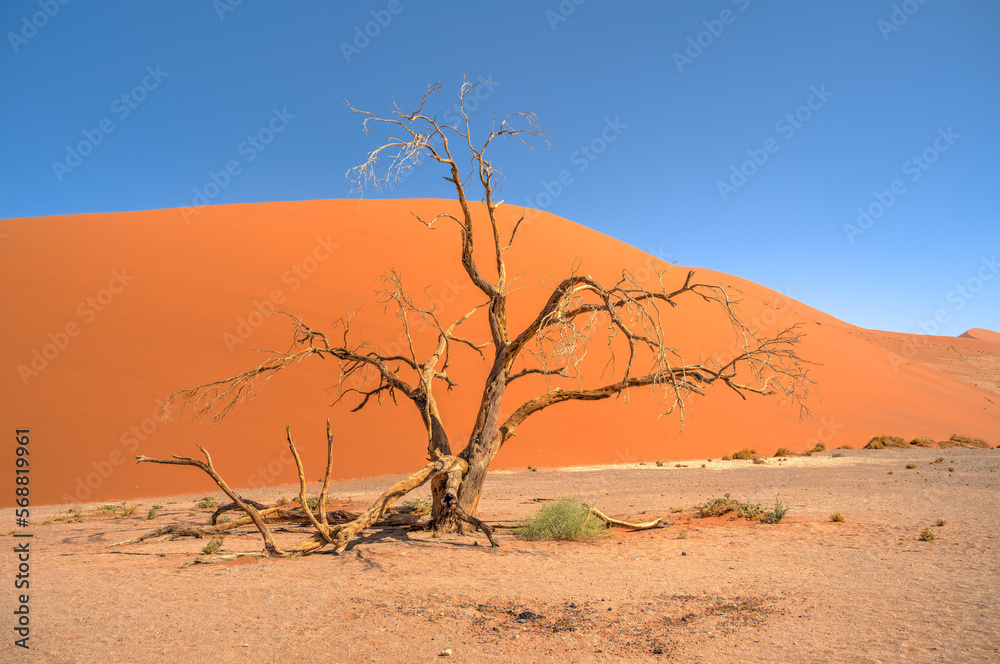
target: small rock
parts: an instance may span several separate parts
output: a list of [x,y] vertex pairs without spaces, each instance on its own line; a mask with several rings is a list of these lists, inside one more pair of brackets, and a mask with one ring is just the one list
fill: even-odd
[[444,657],[451,656],[452,654],[452,650],[450,649],[444,649],[439,655],[439,656]]
[[686,556],[687,555],[685,551],[684,553],[683,550],[681,554],[682,556]]

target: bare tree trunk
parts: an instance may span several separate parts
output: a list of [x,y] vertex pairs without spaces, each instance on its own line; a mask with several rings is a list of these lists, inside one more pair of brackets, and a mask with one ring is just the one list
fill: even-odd
[[[507,375],[502,357],[498,357],[485,388],[476,424],[467,447],[458,456],[468,463],[469,467],[458,489],[458,505],[467,515],[475,516],[483,487],[491,461],[499,450],[502,440],[499,433],[500,421],[500,411],[507,382]],[[438,507],[444,492],[444,484],[440,482],[432,484],[432,494],[434,498],[434,528],[444,532],[463,532],[464,522],[453,516],[440,520]]]

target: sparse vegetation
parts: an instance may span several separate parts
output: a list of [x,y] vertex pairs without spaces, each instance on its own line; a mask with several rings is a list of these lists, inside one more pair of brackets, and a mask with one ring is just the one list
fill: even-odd
[[537,472],[538,468],[536,466],[532,465],[528,465],[527,468],[529,471],[533,472]]
[[680,531],[677,535],[676,539],[684,539],[688,538],[688,531],[685,529]]
[[821,452],[826,450],[826,447],[824,443],[820,442],[818,442],[810,452],[815,453]]
[[912,439],[909,443],[910,446],[916,447],[931,448],[936,447],[936,444],[934,440],[927,437],[919,436]]
[[97,508],[95,511],[96,514],[113,514],[117,511],[118,507],[116,505],[106,504]]
[[909,463],[904,467],[907,469],[916,469],[917,467],[917,465],[913,463]]
[[220,548],[221,544],[221,540],[217,538],[212,538],[210,542],[204,547],[203,546],[202,552],[207,555],[210,555],[214,553]]
[[159,505],[153,505],[148,512],[146,516],[146,520],[152,520],[156,518],[158,510],[161,506]]
[[728,493],[722,498],[718,498],[712,499],[702,504],[696,505],[696,509],[700,517],[705,518],[717,516],[721,516],[730,512],[736,512],[739,517],[752,520],[756,520],[762,517],[764,511],[760,504],[754,504],[741,502],[733,498]]
[[722,462],[723,461],[727,461],[731,460],[731,457],[729,455],[725,455],[721,457]]
[[82,522],[84,515],[82,508],[78,507],[74,507],[69,510],[69,513],[72,518],[69,520],[72,522]]
[[287,504],[289,502],[286,496],[283,494],[278,500],[276,504],[280,506]]
[[752,458],[752,462],[756,465],[762,465],[766,464],[766,461],[762,458],[756,456]]
[[657,467],[662,467],[664,464],[664,462],[659,460],[658,459],[655,463]]
[[935,464],[940,464],[944,462],[946,458],[942,457],[938,457],[932,462],[930,463]]
[[763,516],[763,522],[771,524],[775,524],[780,522],[790,510],[791,506],[783,504],[780,500],[776,498],[774,507],[770,510],[766,511]]
[[592,514],[587,507],[576,499],[563,499],[543,505],[531,520],[515,530],[516,534],[528,540],[566,540],[570,541],[591,540],[607,535],[609,531],[601,520]]
[[938,519],[936,523],[938,525],[936,526],[942,527],[946,525],[946,520],[942,519]]
[[963,435],[953,434],[948,441],[944,441],[938,444],[943,448],[959,447],[983,449],[989,449],[991,446],[981,439],[968,437]]
[[206,509],[213,509],[219,506],[220,503],[214,499],[206,496],[199,501],[195,503],[195,507]]
[[137,509],[138,505],[125,506],[123,503],[122,510],[122,517],[129,517],[134,515]]
[[836,512],[830,515],[830,521],[832,522],[841,523],[845,521],[846,517],[840,512]]
[[794,453],[787,448],[783,446],[778,448],[774,455],[776,457],[787,457],[794,456]]
[[842,457],[845,455],[843,453],[839,452],[835,452],[831,455],[832,457],[833,458],[837,458]]
[[920,540],[929,542],[937,539],[937,535],[933,531],[929,529],[924,529],[920,534]]
[[882,435],[871,438],[869,442],[864,449],[876,449],[899,448],[904,448],[908,446],[905,440],[901,437],[897,436]]
[[948,470],[950,472],[955,472],[955,468],[953,467],[949,467]]
[[402,506],[410,508],[414,514],[421,515],[430,515],[432,510],[432,505],[430,502],[420,499],[415,499],[403,502]]
[[731,459],[736,459],[749,460],[754,458],[757,453],[755,449],[748,448],[744,448],[736,452],[731,455]]

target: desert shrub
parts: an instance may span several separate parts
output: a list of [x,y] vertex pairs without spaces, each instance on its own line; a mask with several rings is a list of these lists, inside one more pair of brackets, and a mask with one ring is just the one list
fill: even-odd
[[917,465],[913,463],[909,463],[904,467],[907,469],[916,469],[917,467]]
[[956,434],[954,434],[950,437],[949,442],[952,443],[951,447],[960,447],[986,449],[990,447],[986,442],[980,439],[970,437]]
[[895,436],[882,435],[873,437],[865,447],[864,449],[875,449],[898,448],[909,447],[903,437]]
[[920,534],[919,539],[923,541],[929,541],[927,542],[933,541],[937,538],[936,534],[930,529],[924,529]]
[[118,506],[114,505],[107,504],[99,507],[94,511],[98,514],[112,514],[116,512]]
[[276,503],[277,505],[282,506],[288,503],[289,502],[286,496],[283,494],[278,500]]
[[944,462],[946,458],[942,457],[938,457],[932,462],[930,463],[935,464],[940,464]]
[[776,498],[774,508],[763,513],[763,521],[766,523],[775,524],[780,522],[790,510],[791,506],[782,504],[781,501]]
[[415,500],[409,500],[402,503],[403,506],[411,509],[413,514],[422,515],[429,515],[432,511],[432,504],[424,500],[417,499]]
[[778,448],[774,455],[776,457],[785,457],[794,456],[794,453],[787,448],[783,446]]
[[537,472],[537,467],[532,465],[528,465],[527,468],[528,470],[533,472]]
[[122,516],[125,517],[133,516],[137,509],[138,505],[124,506],[123,504],[122,511]]
[[688,531],[685,529],[680,531],[677,535],[677,539],[686,539],[688,536]]
[[818,442],[810,452],[815,453],[821,452],[826,450],[826,446],[822,442]]
[[209,555],[215,553],[219,549],[221,545],[221,541],[217,538],[212,538],[211,540],[202,550],[204,554]]
[[146,516],[146,520],[152,520],[156,518],[158,510],[161,506],[157,505],[153,505],[148,512]]
[[756,450],[749,448],[744,448],[736,452],[731,455],[731,459],[737,459],[748,460],[753,459],[756,454]]
[[938,525],[936,526],[942,527],[946,525],[946,520],[942,519],[938,519],[936,523]]
[[766,464],[766,460],[760,457],[752,457],[752,462],[757,465],[762,465]]
[[529,540],[594,540],[609,533],[606,525],[589,511],[588,507],[574,499],[563,499],[543,505],[531,520],[515,530],[515,534]]
[[736,512],[739,517],[753,520],[761,517],[764,512],[763,508],[758,504],[744,503],[733,498],[728,493],[722,498],[718,498],[712,499],[696,506],[696,510],[700,517],[704,518],[723,515],[730,512]]
[[853,446],[845,444],[846,445],[842,445],[837,448],[839,450],[847,450],[854,449]]
[[909,443],[910,446],[928,448],[932,448],[937,446],[934,440],[927,437],[919,436],[912,439]]
[[723,461],[727,461],[732,459],[731,458],[729,455],[725,455],[721,457],[722,462]]
[[658,459],[655,463],[657,467],[661,467],[664,466],[664,462],[659,460]]
[[834,512],[836,513],[831,514],[830,519],[831,522],[836,522],[838,523],[843,522],[847,519],[843,514],[839,512]]
[[208,509],[209,508],[215,508],[219,506],[219,502],[212,498],[207,496],[195,503],[196,507]]

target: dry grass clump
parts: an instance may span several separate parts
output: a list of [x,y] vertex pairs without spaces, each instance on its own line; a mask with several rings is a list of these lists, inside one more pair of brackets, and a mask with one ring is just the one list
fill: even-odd
[[953,434],[948,441],[943,441],[939,443],[940,447],[945,448],[960,447],[980,449],[989,449],[991,446],[981,439],[955,434]]
[[202,549],[202,552],[207,555],[210,555],[214,553],[220,548],[221,544],[221,540],[217,538],[212,538],[210,542]]
[[935,464],[940,464],[944,462],[946,458],[942,457],[938,457],[932,462],[930,463]]
[[864,449],[876,449],[899,448],[904,448],[909,447],[903,437],[895,436],[882,435],[871,438],[869,442]]
[[926,541],[928,542],[936,540],[937,536],[932,530],[928,529],[924,529],[920,534],[919,539],[922,541]]
[[513,531],[522,538],[530,540],[566,540],[570,541],[593,540],[609,534],[609,530],[601,520],[592,514],[587,506],[574,499],[564,499],[543,505],[531,520]]
[[695,507],[700,517],[704,518],[718,516],[734,512],[741,518],[769,523],[779,523],[791,508],[776,499],[774,508],[766,510],[759,504],[748,503],[739,501],[733,498],[728,493],[722,498],[712,499]]
[[916,447],[929,448],[933,448],[937,446],[934,440],[930,438],[922,436],[919,436],[912,439],[909,443],[910,446]]
[[752,462],[757,465],[762,465],[766,464],[766,463],[765,459],[756,456],[752,458]]
[[824,443],[820,442],[818,442],[810,451],[810,453],[816,453],[821,452],[826,450],[826,447]]
[[778,448],[773,457],[788,457],[795,456],[797,455],[785,447],[783,446]]
[[946,520],[942,519],[938,519],[936,523],[937,527],[942,527],[946,525]]
[[906,464],[905,468],[908,469],[916,469],[917,467],[917,465],[913,463],[908,463],[910,464]]
[[757,454],[755,449],[748,448],[744,448],[736,452],[731,455],[731,459],[736,459],[749,460],[754,458]]
[[218,507],[220,503],[214,499],[207,496],[195,503],[195,507],[206,509],[214,508]]
[[836,513],[831,514],[830,519],[831,522],[836,522],[838,523],[843,522],[847,519],[843,514],[839,512],[834,512]]

